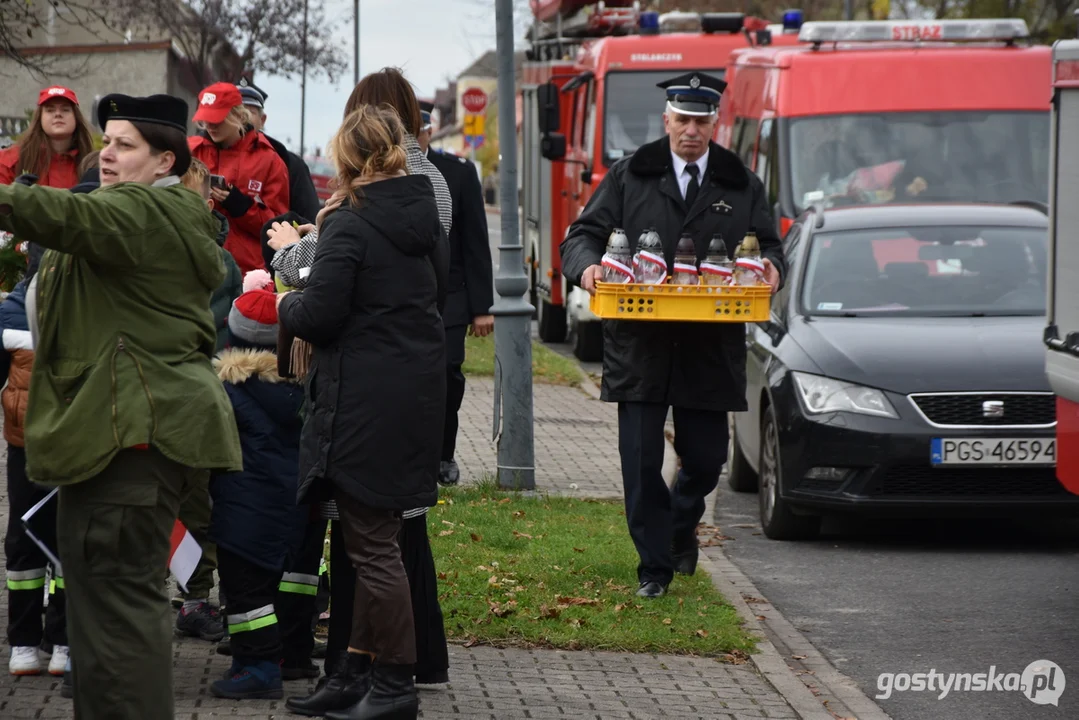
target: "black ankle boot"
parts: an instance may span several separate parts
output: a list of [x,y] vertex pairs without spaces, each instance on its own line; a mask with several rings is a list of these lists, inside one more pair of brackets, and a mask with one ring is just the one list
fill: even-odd
[[347,661],[349,653],[345,650],[341,650],[328,653],[323,666],[323,674],[316,684],[316,689],[320,689],[328,682],[330,678],[342,671]]
[[345,711],[327,713],[325,717],[329,720],[414,720],[418,717],[419,701],[413,678],[414,665],[386,665],[377,663],[373,666],[371,691],[357,704]]
[[311,695],[303,698],[289,698],[286,702],[286,707],[292,712],[303,715],[315,717],[324,715],[331,711],[346,710],[361,701],[368,693],[371,687],[371,656],[354,653],[347,653],[347,658],[340,659],[326,682]]

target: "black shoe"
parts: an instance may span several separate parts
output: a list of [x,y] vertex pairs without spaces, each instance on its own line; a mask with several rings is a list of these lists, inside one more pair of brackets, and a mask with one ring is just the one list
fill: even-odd
[[694,548],[680,552],[675,552],[672,554],[673,558],[674,572],[684,575],[694,575],[698,560],[698,550],[695,546]]
[[295,661],[285,660],[281,667],[281,675],[282,679],[287,681],[318,678],[322,670],[308,659],[300,661]]
[[327,641],[316,639],[310,656],[313,659],[325,659],[327,651]]
[[663,596],[667,591],[667,587],[656,581],[645,581],[640,584],[640,587],[636,594],[640,597],[651,598],[657,598]]
[[417,673],[415,677],[415,683],[421,685],[427,685],[444,684],[449,682],[448,670],[441,670],[439,671],[432,671]]
[[349,653],[346,662],[336,669],[334,675],[311,695],[303,698],[289,698],[286,702],[287,709],[294,713],[313,717],[322,716],[332,711],[347,711],[351,707],[356,705],[368,695],[372,685],[371,656]]
[[214,606],[207,602],[203,602],[189,612],[181,608],[177,615],[175,626],[175,633],[182,637],[193,637],[212,642],[218,642],[225,634],[225,629],[219,608]]
[[448,461],[440,461],[439,483],[444,486],[453,486],[458,484],[460,479],[460,472],[457,463],[452,459]]
[[326,713],[327,720],[414,720],[418,717],[419,701],[413,677],[414,665],[395,665],[375,664],[372,673],[372,686],[370,692],[358,703],[346,710]]
[[219,641],[216,648],[216,653],[225,656],[231,656],[232,652],[230,638],[230,636],[227,632]]

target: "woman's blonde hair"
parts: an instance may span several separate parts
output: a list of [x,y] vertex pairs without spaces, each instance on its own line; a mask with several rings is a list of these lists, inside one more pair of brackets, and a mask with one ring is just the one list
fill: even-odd
[[[227,126],[232,130],[237,131],[240,137],[244,136],[248,130],[251,123],[250,111],[242,104],[233,107],[223,121],[222,124]],[[202,130],[206,130],[206,123],[200,120],[197,124]]]
[[370,183],[380,175],[397,175],[406,170],[406,153],[402,145],[405,133],[401,120],[393,108],[385,104],[377,106],[367,104],[359,106],[345,117],[342,126],[331,141],[331,152],[337,171],[337,185],[346,195],[353,205],[358,205],[362,194],[359,189],[362,185]]

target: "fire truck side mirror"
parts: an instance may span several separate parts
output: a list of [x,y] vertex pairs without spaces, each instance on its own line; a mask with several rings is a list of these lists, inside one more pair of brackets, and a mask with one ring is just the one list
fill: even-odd
[[545,159],[553,161],[561,160],[565,157],[567,146],[565,135],[558,133],[550,133],[542,136],[540,146],[541,154]]
[[560,90],[554,83],[549,82],[537,87],[538,111],[538,123],[541,134],[545,135],[558,132],[560,128]]

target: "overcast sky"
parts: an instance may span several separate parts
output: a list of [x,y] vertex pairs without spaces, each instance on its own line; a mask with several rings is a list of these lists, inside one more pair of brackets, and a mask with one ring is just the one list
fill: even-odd
[[[400,66],[421,97],[429,97],[450,78],[455,77],[486,50],[495,48],[494,0],[360,0],[360,76],[387,66]],[[305,152],[311,154],[315,145],[324,148],[341,122],[344,105],[353,87],[353,0],[326,0],[327,14],[348,60],[348,71],[333,84],[324,77],[307,80]],[[298,153],[300,144],[301,86],[299,75],[289,79],[256,75],[255,83],[268,92],[266,131]]]

